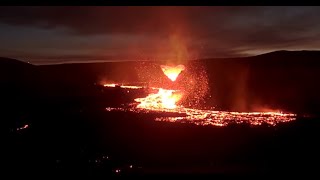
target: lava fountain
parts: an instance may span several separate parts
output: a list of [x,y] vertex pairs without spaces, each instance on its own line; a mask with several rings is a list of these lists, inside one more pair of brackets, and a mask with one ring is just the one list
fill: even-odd
[[185,71],[185,66],[183,65],[179,65],[172,67],[174,66],[161,65],[161,68],[163,72],[171,81],[175,81],[179,75],[184,69]]
[[[135,101],[141,103],[137,105],[137,108],[139,108],[151,110],[159,110],[174,109],[178,108],[177,103],[181,99],[183,95],[182,91],[176,90],[169,90],[161,88],[159,88],[157,93],[152,93],[147,96],[147,97],[143,98],[139,98],[135,99]],[[161,68],[163,72],[170,80],[174,82],[182,71],[186,68],[185,67],[184,65],[171,66],[161,65]]]

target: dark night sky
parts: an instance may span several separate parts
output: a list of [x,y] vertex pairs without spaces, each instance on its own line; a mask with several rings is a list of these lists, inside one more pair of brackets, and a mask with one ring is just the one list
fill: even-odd
[[277,50],[320,50],[320,7],[300,7],[296,6],[286,7],[189,7],[91,7],[0,7],[0,56],[16,58],[36,64],[80,62],[107,60],[154,60],[177,59],[196,59],[214,57],[228,57],[254,55]]

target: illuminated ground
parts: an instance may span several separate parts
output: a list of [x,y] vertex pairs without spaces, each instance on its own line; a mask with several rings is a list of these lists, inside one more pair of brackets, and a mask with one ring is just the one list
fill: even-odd
[[[135,101],[139,103],[133,103],[121,108],[117,108],[107,107],[106,110],[109,111],[129,111],[137,113],[147,113],[154,112],[165,113],[165,116],[156,118],[153,120],[160,121],[174,122],[185,123],[192,123],[198,125],[206,125],[221,126],[225,126],[232,123],[234,124],[245,123],[252,125],[259,125],[266,124],[274,126],[279,123],[282,123],[292,121],[296,119],[296,115],[291,113],[275,112],[233,112],[223,111],[203,110],[199,109],[187,108],[180,106],[176,106],[174,101],[178,97],[173,95],[174,90],[166,90],[159,88],[150,88],[153,89],[158,89],[158,93],[150,93],[147,97],[143,98],[137,98]],[[138,89],[143,87],[135,86],[118,86],[125,89]],[[116,87],[116,84],[106,84],[105,87]]]

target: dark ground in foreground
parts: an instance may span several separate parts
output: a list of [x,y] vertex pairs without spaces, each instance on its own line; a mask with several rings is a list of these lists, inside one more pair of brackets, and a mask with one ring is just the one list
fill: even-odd
[[231,125],[226,127],[200,126],[189,124],[158,122],[153,121],[152,115],[117,112],[106,112],[103,108],[69,109],[58,105],[55,107],[39,109],[29,114],[16,122],[15,126],[20,127],[28,123],[29,128],[18,130],[12,128],[6,133],[9,137],[3,147],[7,150],[4,154],[6,172],[16,176],[38,176],[44,175],[63,176],[68,175],[85,177],[104,176],[146,175],[165,174],[173,175],[190,174],[202,175],[207,174],[262,174],[287,173],[291,174],[300,173],[317,173],[317,162],[319,162],[319,150],[318,141],[320,124],[319,119],[302,119],[272,127],[266,125],[251,127],[245,124]]
[[[6,177],[49,177],[53,176],[62,177],[66,175],[82,177],[100,177],[135,175],[182,174],[194,174],[198,175],[209,174],[281,174],[291,175],[300,174],[317,175],[320,159],[318,142],[320,122],[320,102],[318,78],[320,74],[319,52],[285,52],[281,51],[253,57],[228,59],[210,59],[189,63],[190,68],[199,63],[204,66],[209,78],[210,96],[207,106],[215,106],[227,110],[250,110],[250,106],[259,105],[300,113],[314,114],[313,118],[301,118],[293,122],[281,124],[275,127],[262,126],[250,127],[244,124],[225,127],[207,127],[176,123],[154,122],[151,114],[147,115],[118,112],[106,112],[105,107],[118,105],[131,101],[140,93],[125,97],[120,90],[105,91],[96,85],[103,79],[111,79],[115,82],[135,82],[140,79],[138,75],[146,70],[146,75],[152,75],[157,79],[166,78],[159,68],[159,64],[134,62],[53,65],[45,66],[36,66],[12,59],[0,58],[0,106],[1,132],[6,136],[1,144],[1,176]],[[17,132],[17,129],[26,125],[30,126]],[[142,66],[139,71],[133,68]],[[182,72],[180,81],[185,76]]]

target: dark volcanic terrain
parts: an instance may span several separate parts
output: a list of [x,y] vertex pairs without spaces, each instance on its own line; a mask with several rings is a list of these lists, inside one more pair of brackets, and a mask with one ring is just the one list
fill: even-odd
[[318,80],[320,76],[320,51],[279,51],[252,57],[221,59],[210,59],[190,61],[186,63],[190,66],[202,65],[207,72],[210,90],[204,106],[214,106],[220,109],[238,111],[253,111],[264,107],[289,111],[298,114],[299,118],[295,121],[272,127],[264,126],[250,127],[244,124],[221,127],[198,126],[187,124],[155,122],[152,114],[139,114],[119,112],[105,112],[105,106],[118,106],[140,96],[144,92],[132,91],[128,93],[120,89],[107,89],[101,86],[101,82],[122,82],[129,83],[140,82],[145,79],[140,74],[142,69],[152,73],[153,78],[166,78],[159,67],[162,62],[120,62],[48,65],[37,66],[16,60],[4,58],[0,58],[0,86],[2,130],[6,136],[4,144],[3,162],[7,174],[20,176],[36,176],[42,173],[52,173],[57,176],[64,175],[97,176],[139,175],[163,173],[174,173],[178,174],[189,173],[209,174],[232,173],[315,173],[317,167],[313,165],[319,162],[319,147],[317,143],[319,135],[320,87]]

